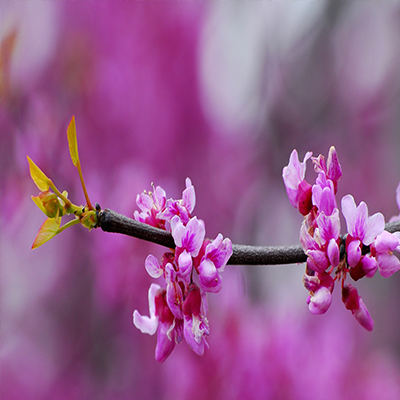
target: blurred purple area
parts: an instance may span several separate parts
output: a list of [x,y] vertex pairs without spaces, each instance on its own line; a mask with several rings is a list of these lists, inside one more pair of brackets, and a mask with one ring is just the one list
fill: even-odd
[[[394,194],[400,178],[400,4],[396,2],[5,2],[1,3],[0,119],[1,227],[1,399],[311,399],[400,399],[400,274],[387,279],[377,276],[355,284],[376,323],[373,333],[365,332],[341,303],[339,290],[334,292],[332,308],[323,316],[311,316],[306,306],[307,293],[302,285],[303,265],[272,267],[227,267],[223,275],[224,285],[220,293],[209,296],[210,349],[200,358],[182,343],[162,365],[154,360],[156,337],[142,334],[132,323],[132,310],[148,313],[147,293],[151,280],[143,266],[149,252],[161,257],[163,248],[128,237],[73,227],[32,252],[31,245],[45,217],[29,198],[38,192],[29,175],[26,154],[77,204],[85,203],[77,172],[69,158],[66,131],[70,118],[75,115],[83,173],[91,200],[128,216],[134,215],[136,195],[153,184],[163,186],[168,197],[179,198],[189,175],[198,195],[194,214],[205,221],[208,238],[213,238],[220,232],[235,243],[262,245],[298,244],[301,216],[290,204],[280,175],[294,147],[302,157],[309,150],[327,155],[330,145],[336,146],[343,170],[337,199],[348,193],[367,203],[371,214],[381,210],[387,219],[399,213]],[[309,181],[315,179],[309,163]]]

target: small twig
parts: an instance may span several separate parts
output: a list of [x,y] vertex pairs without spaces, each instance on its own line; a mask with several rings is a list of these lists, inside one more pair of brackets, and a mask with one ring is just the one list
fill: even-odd
[[[258,246],[242,245],[232,244],[233,253],[227,264],[232,265],[276,265],[285,264],[302,263],[306,261],[307,257],[300,245],[288,246]],[[103,231],[124,234],[161,245],[170,248],[176,248],[171,233],[134,220],[111,210],[105,209],[98,214],[98,225]],[[400,230],[400,220],[385,225],[385,230],[392,233]]]

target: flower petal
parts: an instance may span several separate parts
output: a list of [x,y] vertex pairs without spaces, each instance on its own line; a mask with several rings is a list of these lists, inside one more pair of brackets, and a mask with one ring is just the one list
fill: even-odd
[[156,278],[160,277],[163,273],[163,271],[156,257],[151,254],[146,258],[145,263],[145,268],[148,273],[151,277]]
[[186,189],[183,191],[182,196],[182,201],[184,206],[185,206],[189,213],[192,213],[196,203],[196,199],[194,187],[192,184],[191,180],[188,178],[186,178]]
[[353,314],[356,319],[366,330],[371,331],[373,330],[374,323],[362,299],[360,297],[359,300],[359,308],[354,311]]
[[367,246],[371,244],[377,236],[383,232],[385,224],[384,216],[380,212],[375,214],[368,218],[367,223],[367,228],[365,236],[363,240],[362,240],[365,245]]
[[157,361],[162,362],[166,360],[171,353],[175,346],[175,330],[170,330],[171,326],[165,323],[161,323],[158,331],[157,338],[157,343],[155,353],[155,357]]
[[178,261],[179,271],[179,275],[183,277],[187,276],[192,270],[193,262],[191,255],[185,250],[184,249],[180,255],[179,254]]
[[377,260],[379,271],[382,276],[386,278],[391,276],[392,275],[400,269],[400,261],[395,255],[387,253],[383,253],[385,254],[378,254],[376,258]]
[[320,314],[324,314],[329,308],[331,304],[332,300],[332,295],[328,288],[324,287],[326,286],[321,286],[314,294],[310,299],[309,305],[309,309],[312,314],[316,315]]
[[355,240],[351,241],[347,247],[347,261],[350,266],[351,267],[355,267],[358,263],[360,260],[362,254],[360,244],[361,244],[359,240],[355,239]]
[[356,205],[354,199],[352,195],[347,195],[342,198],[341,203],[342,212],[345,218],[347,226],[347,231],[353,236],[352,232],[354,232],[354,219],[356,211]]

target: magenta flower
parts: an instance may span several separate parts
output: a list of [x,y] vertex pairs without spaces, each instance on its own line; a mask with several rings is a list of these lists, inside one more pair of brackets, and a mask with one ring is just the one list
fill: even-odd
[[[150,317],[143,316],[135,309],[133,316],[134,325],[145,333],[153,334],[158,330],[157,336],[156,357],[157,361],[163,361],[170,355],[176,343],[180,343],[184,338],[191,349],[198,355],[202,355],[209,346],[206,339],[209,334],[209,324],[206,316],[207,310],[207,301],[206,292],[218,292],[221,288],[222,282],[220,274],[223,270],[232,253],[232,243],[228,238],[224,239],[220,233],[213,242],[205,238],[205,229],[204,222],[190,215],[195,205],[195,193],[191,180],[186,178],[186,188],[182,194],[182,200],[169,200],[165,206],[165,192],[158,191],[162,195],[153,197],[146,194],[139,196],[138,202],[142,207],[143,212],[169,222],[176,248],[164,254],[161,263],[151,254],[146,258],[145,268],[149,275],[154,278],[164,277],[166,285],[163,289],[158,285],[151,285],[149,292],[149,301]],[[199,274],[200,289],[193,281],[195,272]]]
[[134,311],[133,316],[133,322],[136,327],[141,330],[142,333],[146,333],[152,335],[157,331],[158,323],[158,317],[156,316],[155,305],[155,298],[157,291],[162,288],[158,285],[153,283],[150,286],[148,293],[149,310],[150,316],[143,316],[136,310]]
[[342,290],[342,300],[346,308],[350,310],[358,322],[368,331],[372,331],[374,323],[362,299],[358,294],[357,289],[350,285],[345,285]]
[[199,279],[200,285],[203,290],[209,292],[219,292],[222,286],[222,280],[219,272],[223,272],[225,266],[232,254],[232,244],[229,238],[223,239],[223,235],[218,234],[215,240],[206,246],[204,255],[202,258],[198,267]]
[[166,202],[166,194],[164,190],[158,185],[153,192],[148,193],[144,192],[136,196],[136,202],[141,211],[140,213],[135,209],[134,216],[135,220],[158,228],[165,229],[165,223],[160,217],[161,213],[165,210]]
[[205,292],[201,293],[198,287],[193,282],[189,287],[187,295],[183,305],[184,321],[184,331],[183,331],[185,339],[191,349],[197,354],[201,356],[209,346],[206,339],[209,334],[209,330],[208,321],[206,317],[207,309],[207,300]]
[[149,305],[150,317],[142,316],[136,309],[133,314],[133,324],[144,333],[152,335],[158,330],[157,337],[157,344],[155,352],[155,356],[156,360],[162,362],[170,355],[176,343],[178,343],[182,340],[183,332],[183,327],[182,320],[175,318],[168,304],[167,294],[167,290],[162,288],[156,284],[151,284],[148,295],[149,299]]
[[312,296],[310,295],[307,300],[307,304],[309,305],[309,310],[312,314],[316,315],[323,314],[328,310],[331,304],[332,300],[332,295],[328,288],[321,286]]
[[283,178],[289,200],[293,207],[298,208],[301,213],[305,215],[311,210],[311,186],[304,180],[306,169],[306,161],[312,156],[312,152],[307,152],[302,163],[299,162],[297,150],[293,150],[290,156],[289,164],[283,168],[282,176]]
[[380,274],[384,277],[389,277],[400,269],[400,261],[393,253],[394,250],[399,250],[400,241],[397,235],[395,235],[384,230],[380,235],[378,235],[374,242],[371,246],[371,253],[375,256]]
[[340,165],[335,147],[331,145],[328,155],[328,159],[326,163],[324,156],[320,155],[319,154],[318,158],[313,157],[312,159],[314,166],[314,170],[318,173],[322,171],[326,174],[327,178],[333,183],[335,195],[337,191],[337,184],[342,176],[342,170]]
[[377,213],[369,217],[368,214],[368,208],[365,202],[361,202],[357,208],[353,196],[347,195],[342,198],[341,204],[342,208],[342,212],[346,220],[348,233],[354,238],[360,240],[364,245],[369,246],[379,234],[383,232],[385,223],[383,215],[381,213]]
[[174,216],[178,216],[182,223],[186,225],[191,217],[191,213],[193,212],[195,206],[196,200],[195,191],[191,181],[189,178],[186,178],[186,189],[182,193],[182,199],[178,200],[168,199],[164,211],[160,214],[160,218],[170,222]]
[[332,292],[334,288],[334,282],[331,276],[325,272],[321,273],[318,273],[312,276],[305,274],[303,278],[304,287],[309,291],[309,295],[307,299],[307,303],[309,306],[309,310],[313,315],[324,314],[328,310],[331,304],[332,300]]
[[312,186],[312,204],[318,208],[319,212],[323,212],[327,215],[331,215],[337,207],[334,188],[333,182],[326,178],[325,172],[320,172],[316,180],[316,184]]

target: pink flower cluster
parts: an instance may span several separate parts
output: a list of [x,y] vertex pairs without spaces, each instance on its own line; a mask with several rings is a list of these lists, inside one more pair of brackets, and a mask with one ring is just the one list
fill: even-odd
[[171,231],[176,247],[163,255],[160,263],[155,256],[150,254],[145,261],[145,267],[150,276],[154,278],[163,277],[166,284],[165,288],[153,283],[148,292],[150,316],[142,316],[136,309],[133,314],[134,325],[144,333],[152,335],[157,332],[157,344],[155,354],[156,360],[162,362],[168,357],[174,348],[176,343],[180,343],[184,338],[191,349],[198,355],[202,355],[209,346],[206,339],[209,334],[209,324],[206,316],[207,312],[207,299],[206,292],[219,292],[222,286],[221,274],[232,253],[232,242],[220,234],[212,241],[205,238],[205,226],[203,221],[192,216],[196,198],[194,188],[189,178],[186,178],[186,187],[180,200],[166,199],[166,193],[159,185],[149,193],[145,192],[137,196],[136,202],[141,212],[135,211],[134,216],[136,220],[158,228]]
[[[307,303],[312,314],[323,314],[329,309],[332,299],[332,293],[336,282],[341,281],[342,300],[346,308],[350,310],[360,324],[370,332],[373,328],[373,321],[356,288],[345,282],[348,274],[355,281],[365,276],[372,277],[378,269],[382,276],[388,277],[400,269],[400,260],[392,253],[400,250],[400,232],[390,233],[384,230],[385,224],[384,217],[380,212],[369,217],[367,205],[362,201],[357,207],[353,196],[349,195],[344,196],[341,201],[341,209],[347,225],[347,234],[341,237],[340,216],[336,201],[337,185],[342,176],[342,171],[335,148],[331,146],[327,160],[321,155],[313,158],[311,152],[306,153],[303,162],[299,162],[297,150],[291,153],[288,166],[284,167],[282,175],[290,202],[304,217],[300,232],[300,241],[307,256],[306,272],[303,279],[305,288],[309,291]],[[305,179],[306,163],[311,157],[317,177],[314,185],[310,185]]]

